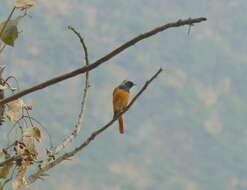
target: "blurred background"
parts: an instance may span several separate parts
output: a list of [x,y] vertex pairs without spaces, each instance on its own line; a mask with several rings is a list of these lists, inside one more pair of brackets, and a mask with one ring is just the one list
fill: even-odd
[[[246,16],[247,2],[243,0],[186,0],[137,0],[133,1],[119,0],[75,0],[65,1],[57,0],[38,0],[38,4],[29,12],[33,18],[27,17],[21,21],[20,27],[21,33],[14,48],[7,48],[0,58],[1,63],[7,66],[5,74],[15,75],[23,89],[48,79],[56,75],[81,67],[83,58],[79,41],[72,32],[66,29],[68,25],[75,27],[84,37],[88,47],[91,63],[127,40],[154,27],[168,22],[191,17],[207,17],[208,21],[194,26],[188,35],[188,26],[172,29],[141,42],[92,72],[90,76],[91,85],[86,117],[80,136],[73,144],[78,146],[90,133],[104,124],[112,118],[112,106],[111,101],[112,89],[125,79],[136,81],[137,87],[132,91],[133,95],[149,77],[160,67],[166,70],[149,88],[125,116],[126,134],[120,136],[116,124],[101,135],[90,145],[70,161],[65,162],[49,172],[50,176],[44,181],[39,181],[32,185],[29,189],[66,190],[156,190],[240,190],[247,189],[247,99],[247,57]],[[53,143],[59,143],[73,127],[79,111],[83,84],[82,75],[24,97],[25,102],[34,104],[32,115],[46,127],[52,137]],[[6,19],[15,1],[1,0],[0,13],[1,22]],[[2,141],[6,140],[6,134],[9,126],[7,123],[0,129]]]

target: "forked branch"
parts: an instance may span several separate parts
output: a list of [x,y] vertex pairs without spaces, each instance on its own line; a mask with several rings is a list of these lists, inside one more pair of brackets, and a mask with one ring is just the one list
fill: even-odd
[[[88,95],[89,83],[89,72],[86,72],[85,81],[82,99],[81,104],[81,109],[79,114],[78,119],[73,130],[70,135],[67,136],[63,141],[63,142],[54,147],[49,154],[52,157],[56,154],[60,152],[62,150],[76,138],[80,131],[83,120],[85,113]],[[89,64],[88,52],[87,47],[85,43],[83,38],[81,37],[80,33],[76,31],[73,27],[69,26],[68,28],[73,32],[74,32],[79,39],[82,46],[84,52],[85,62],[86,66],[90,65]]]
[[154,79],[156,79],[158,76],[162,71],[161,67],[148,81],[146,81],[142,88],[139,91],[134,97],[126,108],[120,113],[116,115],[115,116],[115,117],[105,125],[92,133],[82,144],[71,151],[62,155],[43,167],[44,168],[41,168],[36,172],[28,177],[27,180],[27,185],[29,185],[33,183],[38,179],[40,179],[40,177],[44,176],[45,173],[52,168],[64,161],[67,160],[79,152],[86,147],[99,135],[111,126],[118,118],[120,116],[129,110],[130,108],[135,102],[143,92],[144,92]]

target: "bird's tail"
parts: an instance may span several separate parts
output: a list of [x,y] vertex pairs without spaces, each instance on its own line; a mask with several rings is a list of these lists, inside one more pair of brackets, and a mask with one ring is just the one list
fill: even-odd
[[122,115],[118,118],[119,124],[119,130],[120,134],[124,134],[124,125],[123,116]]

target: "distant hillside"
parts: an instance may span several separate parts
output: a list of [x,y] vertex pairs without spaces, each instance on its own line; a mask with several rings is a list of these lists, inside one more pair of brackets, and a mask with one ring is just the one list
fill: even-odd
[[[71,25],[78,29],[85,38],[88,46],[91,61],[95,60],[132,37],[161,24],[183,18],[204,16],[208,18],[208,22],[194,26],[188,35],[188,27],[172,29],[145,41],[129,49],[92,73],[87,119],[77,144],[95,129],[107,122],[112,116],[111,94],[113,87],[126,78],[134,80],[138,84],[137,88],[161,66],[166,70],[163,74],[126,115],[126,133],[123,137],[118,134],[116,126],[106,132],[78,156],[53,170],[47,180],[35,184],[32,189],[96,190],[101,189],[106,190],[208,190],[247,189],[247,150],[247,129],[246,131],[247,113],[246,99],[247,95],[246,28],[246,12],[247,4],[245,0],[225,1],[206,1],[158,0],[154,1],[140,0],[133,1],[115,0],[102,1],[98,0],[84,1],[74,0],[70,1],[40,0],[37,6],[30,13],[33,18],[25,18],[21,24],[21,33],[15,48],[8,48],[0,58],[2,64],[7,64],[7,73],[15,74],[23,88],[79,67],[82,63],[82,56],[79,42],[66,27]],[[25,97],[26,102],[34,102],[34,115],[47,129],[53,137],[54,143],[59,142],[72,128],[78,112],[82,85],[81,76]],[[11,9],[10,4],[3,0],[0,7],[0,20],[4,20]],[[0,130],[5,131],[11,126],[7,125]]]

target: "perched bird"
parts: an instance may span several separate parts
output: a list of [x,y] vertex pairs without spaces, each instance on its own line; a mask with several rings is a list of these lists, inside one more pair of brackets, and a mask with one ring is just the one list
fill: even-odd
[[[134,83],[130,81],[124,80],[119,86],[115,88],[113,92],[113,96],[112,100],[113,102],[113,106],[114,116],[122,111],[127,107],[129,98],[129,92],[131,88],[135,85]],[[122,135],[124,132],[124,128],[123,117],[122,115],[118,118],[119,124],[119,131]]]

